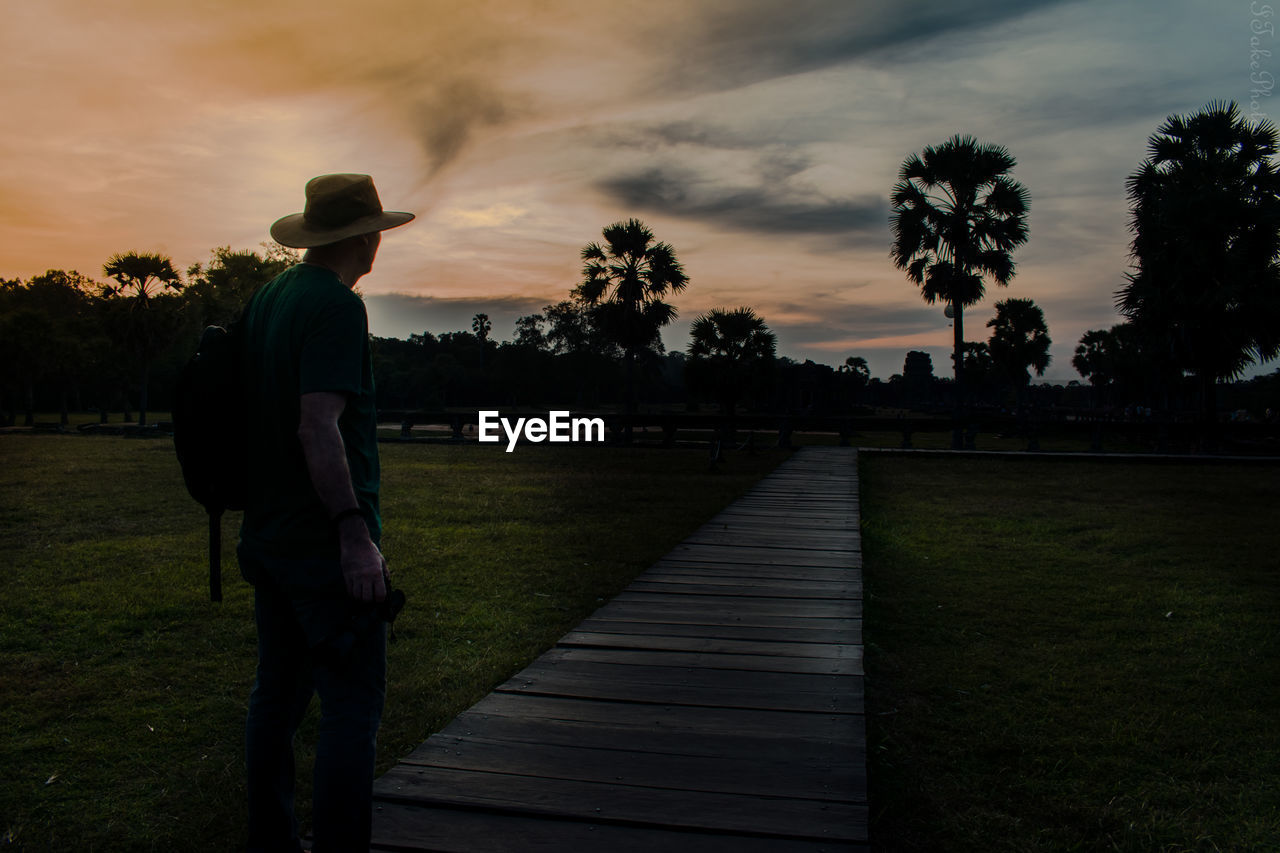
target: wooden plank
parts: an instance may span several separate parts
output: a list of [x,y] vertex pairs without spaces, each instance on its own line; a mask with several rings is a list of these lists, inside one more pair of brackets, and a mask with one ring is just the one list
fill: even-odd
[[790,495],[746,496],[721,512],[743,512],[766,513],[775,518],[819,519],[830,517],[847,518],[857,512],[857,501],[819,502],[804,499],[794,494]]
[[687,577],[640,576],[634,580],[629,589],[640,592],[747,597],[774,599],[814,599],[830,601],[863,599],[861,587],[851,585],[831,584],[819,585],[800,582],[754,583],[736,583],[723,579],[700,580]]
[[738,617],[760,614],[817,618],[848,618],[855,615],[853,611],[861,605],[861,599],[849,599],[834,601],[816,598],[788,599],[739,596],[709,595],[694,596],[679,593],[649,592],[627,589],[612,600],[619,604],[634,603],[655,606],[668,606],[677,611],[682,608],[697,610],[704,609],[710,619],[714,620],[720,616]]
[[846,494],[825,494],[806,492],[804,483],[779,483],[765,485],[752,490],[741,499],[746,505],[775,503],[798,508],[835,509],[848,509],[856,504],[856,500]]
[[762,517],[766,519],[793,519],[802,524],[820,525],[835,517],[844,522],[857,516],[858,504],[856,500],[851,500],[843,505],[823,508],[809,506],[807,512],[784,504],[779,506],[777,501],[754,501],[747,496],[719,511],[714,518]]
[[843,577],[816,578],[791,576],[770,576],[759,573],[746,574],[722,567],[718,572],[716,567],[708,565],[705,571],[695,567],[654,567],[637,577],[636,581],[670,583],[715,584],[744,587],[756,587],[766,590],[807,590],[821,594],[842,594],[852,593],[854,597],[861,597],[863,590],[861,582],[848,569]]
[[829,713],[861,714],[863,694],[862,677],[853,675],[776,672],[755,672],[749,680],[743,679],[741,671],[716,669],[694,670],[679,667],[633,666],[593,662],[565,663],[558,665],[536,663],[494,689],[498,692],[518,693],[631,702],[772,710],[799,710]]
[[491,811],[382,802],[376,805],[372,851],[435,851],[441,853],[571,853],[606,850],[610,853],[820,853],[862,853],[870,849],[867,844],[747,835],[735,833],[711,834],[699,831],[683,831],[657,826],[621,825],[581,820],[556,820]]
[[855,513],[858,507],[857,501],[852,499],[837,501],[817,502],[803,499],[799,494],[793,493],[789,495],[747,495],[721,510],[717,515],[730,515],[736,513],[754,513],[767,512],[772,517],[780,518],[817,519],[825,516],[838,515],[845,517]]
[[739,541],[745,543],[777,544],[787,541],[797,542],[797,546],[810,550],[823,548],[829,545],[839,548],[854,542],[856,538],[848,528],[806,529],[797,529],[785,520],[769,522],[758,519],[749,522],[716,518],[691,533],[684,541],[698,541],[707,536],[732,535]]
[[838,628],[789,627],[772,627],[745,625],[708,625],[700,623],[680,623],[661,620],[641,621],[592,617],[581,623],[577,630],[604,633],[702,638],[753,640],[780,643],[845,643],[851,639],[858,640],[861,635],[860,620],[846,620],[857,625]]
[[561,647],[575,646],[602,649],[628,649],[690,653],[695,652],[728,655],[740,655],[811,658],[816,659],[862,659],[862,646],[855,644],[788,642],[778,642],[649,634],[586,631],[580,628],[564,636],[557,645]]
[[405,765],[398,765],[374,783],[376,799],[396,803],[461,806],[498,809],[515,814],[594,819],[599,824],[638,823],[678,829],[698,829],[815,840],[866,841],[866,805],[774,796],[757,796],[654,789],[643,787]]
[[816,539],[797,536],[793,533],[774,535],[768,533],[739,531],[720,529],[690,535],[681,543],[688,546],[709,545],[713,546],[771,551],[800,552],[812,556],[825,554],[842,555],[860,552],[859,544],[845,536]]
[[714,530],[707,530],[691,534],[683,540],[683,544],[694,545],[710,545],[777,550],[842,554],[860,551],[858,543],[845,534],[805,536],[794,531],[738,530],[722,527]]
[[685,651],[677,649],[655,650],[619,646],[606,647],[566,644],[545,652],[532,666],[560,668],[591,664],[689,671],[714,671],[727,670],[739,672],[739,683],[750,684],[757,673],[783,673],[829,675],[863,675],[861,646],[852,646],[848,654],[828,657],[792,656],[764,652],[699,650]]
[[637,619],[644,621],[665,621],[715,625],[753,625],[767,627],[807,626],[823,628],[839,628],[862,617],[862,601],[849,599],[838,606],[821,610],[817,608],[788,608],[788,612],[779,612],[779,608],[755,607],[749,599],[739,598],[732,605],[724,604],[713,608],[710,603],[700,604],[672,596],[651,595],[620,600],[616,598],[596,611],[592,616],[598,618]]
[[838,568],[860,567],[861,553],[853,550],[835,553],[794,549],[751,548],[743,546],[681,543],[669,552],[670,557],[685,560],[724,563],[735,563],[740,562],[769,565],[784,565]]
[[775,740],[815,739],[833,741],[846,739],[849,727],[860,725],[858,716],[818,713],[802,710],[771,710],[728,708],[716,706],[701,707],[622,703],[581,698],[569,698],[507,693],[491,693],[455,720],[445,731],[451,731],[456,723],[463,732],[470,730],[471,721],[483,721],[494,718],[517,718],[541,724],[558,722],[603,724],[633,731],[654,731],[679,735],[694,735],[709,737],[731,732],[747,737]]
[[769,528],[786,527],[793,521],[800,524],[816,525],[820,522],[834,520],[848,521],[857,515],[857,506],[855,502],[837,503],[823,503],[803,502],[793,497],[761,498],[746,497],[718,512],[708,523],[731,522],[742,524],[757,524]]
[[491,740],[475,737],[459,739],[433,737],[402,763],[411,766],[424,766],[560,780],[623,785],[690,792],[771,796],[783,790],[789,797],[856,803],[866,801],[865,778],[853,752],[830,751],[808,766],[795,760],[793,752],[782,748],[756,750],[735,756],[709,756],[627,749],[625,743],[607,749],[586,745]]
[[774,538],[763,538],[756,542],[744,541],[731,535],[717,538],[691,535],[670,551],[673,556],[690,550],[723,551],[741,551],[748,554],[759,550],[763,557],[768,557],[770,562],[779,557],[791,557],[795,565],[809,565],[811,560],[822,558],[826,552],[831,552],[832,556],[841,557],[860,550],[849,537],[842,537],[843,543],[827,543],[823,547],[811,548],[807,543],[793,544],[779,542]]
[[852,568],[800,567],[745,563],[727,564],[689,561],[665,558],[656,562],[639,577],[644,577],[656,574],[673,575],[684,574],[705,576],[737,577],[747,580],[755,578],[781,580],[844,582],[861,585],[860,572]]
[[782,526],[792,521],[797,523],[814,525],[830,520],[848,521],[856,517],[858,508],[856,503],[834,504],[809,504],[805,505],[783,498],[756,499],[745,497],[717,513],[711,520],[722,519],[740,519],[744,522],[756,522],[771,527]]
[[[861,761],[865,756],[864,731],[857,717],[830,717],[794,712],[780,715],[791,728],[784,731],[737,730],[731,721],[717,728],[673,726],[698,716],[702,709],[680,709],[678,714],[662,711],[666,724],[647,722],[641,725],[623,724],[614,719],[584,721],[484,714],[467,711],[429,739],[427,743],[448,746],[476,740],[491,743],[525,743],[610,749],[624,747],[630,751],[714,758],[739,758],[757,753],[760,749],[787,757],[793,762],[821,765],[834,761]],[[425,743],[403,760],[413,763],[430,763]],[[514,697],[517,705],[528,704],[533,697]],[[825,724],[833,719],[837,725]],[[742,715],[758,712],[737,712]]]

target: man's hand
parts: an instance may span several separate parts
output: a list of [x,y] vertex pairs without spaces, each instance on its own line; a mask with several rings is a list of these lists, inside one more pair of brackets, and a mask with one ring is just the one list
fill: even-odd
[[348,594],[355,600],[367,603],[378,603],[383,601],[386,595],[385,570],[386,562],[379,550],[370,539],[364,520],[356,515],[343,520],[340,527],[341,554],[340,559],[342,571]]

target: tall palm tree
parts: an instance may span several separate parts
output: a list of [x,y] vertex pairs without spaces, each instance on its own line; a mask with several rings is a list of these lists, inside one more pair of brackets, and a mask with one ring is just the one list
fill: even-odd
[[1008,285],[1015,271],[1012,251],[1027,240],[1029,197],[1024,187],[1009,175],[1017,162],[1004,147],[980,143],[972,137],[958,135],[937,146],[930,146],[904,160],[891,195],[892,211],[890,223],[895,236],[891,252],[894,263],[920,288],[927,304],[944,301],[953,320],[957,426],[953,434],[953,447],[961,446],[959,417],[963,409],[963,309],[980,301],[985,294],[984,279],[989,277],[1001,286]]
[[653,232],[638,219],[613,224],[603,229],[604,244],[592,242],[581,250],[584,280],[573,293],[593,310],[594,318],[601,329],[625,351],[627,395],[626,411],[629,416],[634,414],[636,406],[635,365],[637,352],[659,341],[660,329],[675,320],[677,309],[662,300],[669,293],[681,292],[689,281],[671,245],[655,241]]
[[473,318],[472,326],[473,332],[477,337],[480,347],[480,360],[479,362],[481,371],[485,369],[486,353],[488,346],[488,338],[492,328],[492,324],[487,313],[477,313]]
[[129,252],[113,255],[104,266],[104,273],[116,282],[103,287],[107,295],[129,298],[128,309],[117,317],[117,333],[136,360],[140,371],[139,426],[145,426],[148,401],[149,371],[151,363],[168,346],[172,344],[180,328],[182,304],[172,295],[173,302],[166,301],[163,291],[181,292],[183,284],[170,259],[160,254]]
[[736,402],[751,385],[753,375],[759,368],[772,362],[776,352],[776,336],[751,308],[743,307],[735,310],[715,309],[696,319],[691,328],[691,341],[687,350],[689,358],[686,369],[704,385],[713,386],[718,390],[724,412],[732,417]]
[[1280,356],[1280,174],[1273,159],[1277,151],[1277,129],[1268,121],[1248,122],[1235,103],[1213,102],[1194,116],[1170,116],[1149,141],[1149,157],[1128,180],[1135,269],[1117,294],[1117,307],[1132,323],[1146,345],[1197,376],[1209,444],[1216,415],[1216,382],[1237,376],[1250,363]]

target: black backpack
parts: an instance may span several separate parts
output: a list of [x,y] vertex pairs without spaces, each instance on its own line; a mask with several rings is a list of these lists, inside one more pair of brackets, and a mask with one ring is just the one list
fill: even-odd
[[210,596],[213,601],[221,601],[221,518],[226,510],[241,510],[245,507],[247,442],[241,373],[241,338],[237,323],[228,328],[209,326],[204,330],[197,351],[179,374],[172,414],[175,448],[188,492],[207,510],[209,521]]

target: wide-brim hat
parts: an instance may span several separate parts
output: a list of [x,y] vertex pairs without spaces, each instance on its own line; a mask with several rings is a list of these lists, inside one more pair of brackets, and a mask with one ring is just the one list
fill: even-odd
[[405,224],[415,218],[414,214],[406,212],[384,211],[371,177],[360,174],[331,174],[315,177],[308,182],[305,189],[305,208],[303,212],[282,217],[271,226],[270,233],[276,242],[291,248],[310,248],[337,242],[352,236],[386,230]]

